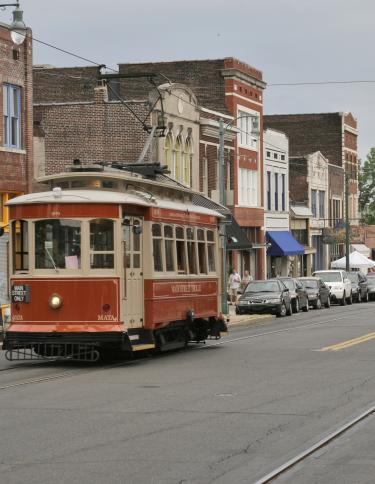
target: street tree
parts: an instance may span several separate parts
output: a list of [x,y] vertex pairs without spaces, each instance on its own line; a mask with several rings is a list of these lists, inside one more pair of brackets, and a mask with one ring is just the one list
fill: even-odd
[[359,208],[362,216],[365,223],[370,225],[375,224],[375,147],[372,147],[359,171]]

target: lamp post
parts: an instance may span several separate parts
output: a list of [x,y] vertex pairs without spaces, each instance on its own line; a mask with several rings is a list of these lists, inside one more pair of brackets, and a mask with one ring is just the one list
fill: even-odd
[[10,26],[10,33],[13,43],[17,45],[21,45],[24,41],[27,33],[27,29],[26,25],[23,20],[23,12],[19,6],[19,2],[14,3],[0,4],[0,9],[4,9],[7,7],[16,7],[13,11],[13,21]]
[[[228,128],[231,127],[234,122],[240,119],[247,118],[251,118],[253,122],[251,134],[258,136],[260,132],[258,115],[242,115],[235,118],[224,126],[224,122],[221,117],[219,121],[219,172],[220,204],[224,206],[226,205],[225,174],[225,158],[224,154],[225,144],[225,133]],[[228,314],[227,292],[226,290],[227,280],[227,254],[226,221],[224,220],[221,224],[220,234],[222,238],[222,286],[221,309],[223,314]]]

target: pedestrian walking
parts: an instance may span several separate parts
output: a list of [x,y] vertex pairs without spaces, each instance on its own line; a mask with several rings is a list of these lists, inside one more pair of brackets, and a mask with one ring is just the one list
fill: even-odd
[[245,270],[242,278],[240,287],[241,289],[241,293],[243,293],[247,286],[249,282],[253,280],[253,278],[250,274],[248,270]]
[[228,287],[230,296],[230,303],[235,305],[237,301],[237,293],[240,287],[241,282],[241,278],[237,271],[233,269],[229,277],[228,283]]

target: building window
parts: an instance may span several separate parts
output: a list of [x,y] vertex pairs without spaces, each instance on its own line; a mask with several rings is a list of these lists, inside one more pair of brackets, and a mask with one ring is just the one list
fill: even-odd
[[341,200],[337,199],[333,199],[332,202],[332,224],[334,227],[340,222],[341,216]]
[[285,155],[283,154],[281,154],[280,157],[282,161],[285,161]]
[[311,190],[311,207],[312,213],[315,218],[317,217],[317,191],[315,190]]
[[281,175],[282,187],[281,197],[282,207],[282,211],[285,211],[286,209],[286,202],[285,185],[285,174],[283,174]]
[[21,88],[13,85],[5,84],[3,86],[3,118],[4,122],[3,129],[3,134],[4,146],[8,147],[17,148],[21,148]]
[[173,155],[172,147],[173,145],[173,141],[172,134],[168,133],[165,139],[164,146],[164,162],[167,166],[172,178],[174,177]]
[[279,207],[279,185],[278,187],[279,182],[278,177],[278,173],[276,173],[274,174],[275,186],[275,211],[278,211]]
[[266,152],[266,156],[270,158],[271,157],[271,153],[272,152],[268,151]]
[[174,177],[176,181],[181,182],[182,180],[183,173],[182,166],[181,167],[182,163],[183,151],[182,153],[183,146],[182,139],[180,135],[179,135],[176,140],[174,154]]
[[278,159],[278,154],[276,153],[274,153],[274,157],[273,155],[274,159]]
[[258,143],[258,135],[254,134],[255,126],[255,122],[254,117],[258,115],[255,114],[247,113],[248,112],[238,110],[238,127],[240,131],[239,136],[239,141],[240,145],[248,148],[257,149]]
[[271,172],[269,171],[267,171],[267,210],[271,210]]
[[239,168],[239,198],[238,202],[242,205],[253,206],[258,206],[258,172],[254,170]]
[[324,219],[325,217],[325,191],[319,191],[319,217],[320,219]]
[[183,183],[187,186],[191,187],[191,166],[192,150],[192,146],[191,139],[190,137],[186,139],[184,148],[183,159]]

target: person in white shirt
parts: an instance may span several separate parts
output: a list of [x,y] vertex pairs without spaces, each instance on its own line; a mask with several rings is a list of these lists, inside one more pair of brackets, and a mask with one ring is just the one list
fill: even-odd
[[233,268],[232,272],[229,277],[228,283],[228,287],[230,296],[230,300],[231,304],[236,304],[237,300],[237,293],[239,289],[241,282],[241,278],[237,271]]
[[250,274],[248,270],[245,270],[241,282],[241,293],[243,293],[249,282],[253,280],[253,278]]

